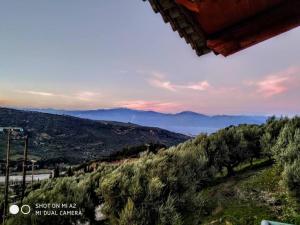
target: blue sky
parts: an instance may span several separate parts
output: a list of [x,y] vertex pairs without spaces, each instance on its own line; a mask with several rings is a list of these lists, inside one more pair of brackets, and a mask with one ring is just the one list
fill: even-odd
[[171,112],[190,110],[210,114],[295,114],[300,112],[299,98],[300,94],[300,53],[299,49],[300,29],[298,28],[226,58],[209,54],[199,58],[178,34],[173,32],[169,25],[164,23],[160,15],[153,12],[149,4],[140,0],[125,1],[117,0],[108,1],[90,0],[28,0],[24,1],[11,0],[3,1],[0,11],[0,105],[12,107],[27,107],[77,109],[86,109],[124,107]]

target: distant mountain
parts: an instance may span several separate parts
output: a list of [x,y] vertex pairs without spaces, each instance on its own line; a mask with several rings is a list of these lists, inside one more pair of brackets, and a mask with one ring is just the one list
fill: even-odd
[[[161,144],[167,146],[175,145],[188,139],[189,137],[184,135],[157,128],[145,127],[129,123],[112,122],[102,121],[96,121],[69,116],[57,115],[45,113],[17,110],[4,108],[0,108],[0,127],[5,126],[17,126],[25,128],[30,134],[29,153],[45,160],[59,161],[74,163],[79,163],[103,156],[107,156],[117,152],[126,147],[130,147],[142,145],[149,143]],[[22,147],[19,140],[12,143],[12,156],[21,155],[23,146]],[[4,159],[5,139],[3,134],[0,134],[0,156]]]
[[96,120],[106,120],[138,124],[144,126],[157,127],[175,132],[191,135],[196,135],[202,132],[211,133],[217,130],[231,125],[246,124],[263,124],[268,118],[264,116],[246,116],[242,115],[238,116],[223,115],[209,116],[189,111],[185,111],[177,114],[168,114],[151,111],[143,111],[124,108],[116,108],[114,109],[104,109],[80,111],[72,111],[49,109],[33,109],[36,111],[44,112],[63,115],[69,115],[81,118],[84,118]]

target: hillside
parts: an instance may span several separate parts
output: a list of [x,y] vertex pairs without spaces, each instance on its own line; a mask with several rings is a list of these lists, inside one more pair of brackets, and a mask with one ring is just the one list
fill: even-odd
[[123,122],[127,123],[128,122],[145,126],[158,127],[164,129],[189,135],[196,135],[203,132],[207,133],[211,133],[231,125],[248,124],[261,124],[266,122],[267,117],[263,116],[227,115],[220,115],[210,116],[189,111],[173,114],[169,114],[152,111],[147,111],[135,110],[124,108],[117,108],[113,109],[104,109],[81,111],[73,111],[49,109],[32,109],[37,111],[63,115],[69,115],[77,117],[98,120],[105,120]]
[[[144,127],[138,125],[104,121],[96,121],[68,116],[55,115],[37,112],[30,112],[4,108],[0,108],[0,126],[19,126],[25,128],[31,135],[29,147],[30,154],[37,156],[45,160],[60,161],[74,163],[79,163],[103,156],[107,156],[121,150],[125,147],[143,145],[147,143],[159,143],[166,146],[171,146],[187,140],[187,136],[181,135],[157,128]],[[22,147],[19,143],[15,141],[12,147],[13,153],[18,155],[22,152]],[[2,134],[1,138],[2,144],[1,143],[0,153],[3,157],[4,138]]]
[[[59,224],[72,225],[79,221],[85,224],[102,225],[125,225],[129,224],[138,225],[257,225],[264,219],[277,221],[300,225],[300,187],[299,168],[300,118],[296,117],[292,119],[283,118],[278,120],[272,117],[266,124],[261,126],[253,125],[242,125],[235,127],[229,127],[210,135],[201,135],[195,138],[155,154],[151,153],[145,154],[138,159],[128,160],[118,163],[100,163],[96,165],[91,173],[76,171],[74,176],[58,178],[35,184],[34,191],[28,188],[29,195],[24,199],[23,203],[33,206],[40,202],[54,203],[61,202],[74,202],[83,213],[79,216],[75,217],[62,216],[56,217],[29,215],[21,215],[13,216],[8,220],[9,225],[16,225],[43,224],[54,225]],[[33,207],[33,212],[40,209]]]

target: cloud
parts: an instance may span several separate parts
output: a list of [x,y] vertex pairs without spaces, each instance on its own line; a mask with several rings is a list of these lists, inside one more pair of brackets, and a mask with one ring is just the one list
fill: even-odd
[[74,100],[87,101],[94,101],[98,99],[101,95],[100,93],[88,91],[82,91],[72,94],[67,95],[65,94],[56,93],[40,91],[30,90],[15,90],[15,92],[29,95],[33,95],[42,97],[53,98],[61,98]]
[[249,81],[245,83],[249,86],[255,86],[256,88],[256,92],[266,98],[270,98],[284,93],[287,92],[292,89],[295,85],[299,83],[300,68],[294,67],[292,67],[286,70],[275,74],[271,74],[264,77],[263,79],[255,81]]
[[83,101],[92,101],[96,99],[97,101],[97,98],[101,96],[100,93],[93,92],[87,91],[82,91],[84,92],[80,92],[75,95],[75,99],[76,98]]
[[171,91],[176,91],[176,87],[169,81],[162,80],[160,79],[154,78],[149,80],[150,85],[152,85],[152,86],[164,89]]
[[28,91],[24,90],[16,90],[16,92],[24,94],[36,95],[41,96],[50,97],[57,96],[56,94],[48,92],[34,91],[26,90]]
[[207,82],[209,81],[202,81],[194,84],[184,85],[186,86],[179,85],[178,87],[186,89],[198,90],[199,91],[204,91],[210,88],[212,86]]
[[154,87],[155,87],[171,91],[175,92],[181,89],[188,89],[198,91],[203,91],[208,90],[211,86],[208,81],[200,81],[195,83],[181,84],[175,84],[165,79],[165,75],[161,73],[157,72],[154,72],[153,71],[152,76],[149,80],[148,78],[148,83]]
[[287,77],[273,76],[269,76],[264,79],[265,80],[259,81],[257,84],[257,88],[258,86],[257,92],[262,94],[262,95],[266,97],[270,97],[286,92],[288,89],[287,81],[291,78]]
[[176,103],[170,102],[163,102],[153,101],[135,100],[132,100],[128,101],[123,101],[118,103],[118,107],[119,106],[132,109],[142,110],[146,110],[165,111],[171,111],[176,110],[180,108],[180,105]]

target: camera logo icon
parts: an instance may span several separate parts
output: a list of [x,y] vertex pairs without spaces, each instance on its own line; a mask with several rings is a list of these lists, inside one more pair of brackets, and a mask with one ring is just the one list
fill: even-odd
[[18,205],[11,205],[9,208],[9,210],[10,214],[14,215],[18,214],[20,210]]
[[9,209],[10,214],[15,215],[19,213],[21,211],[22,214],[27,215],[31,212],[31,207],[28,205],[22,205],[21,208],[17,205],[14,205],[14,204],[10,206]]

